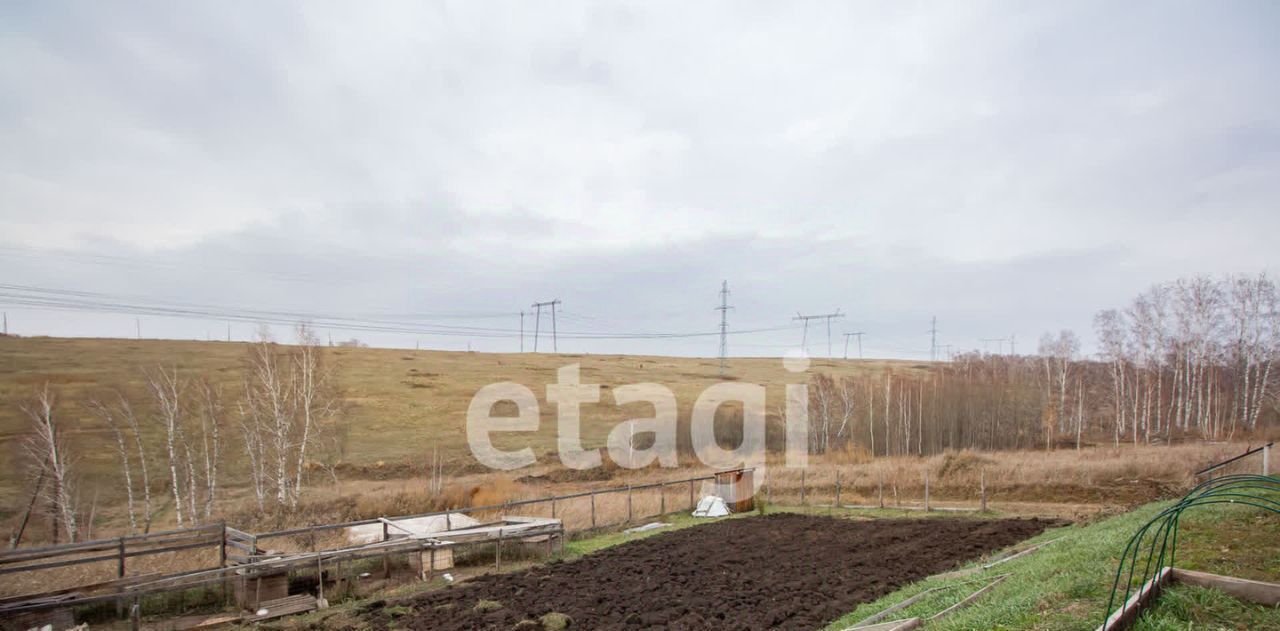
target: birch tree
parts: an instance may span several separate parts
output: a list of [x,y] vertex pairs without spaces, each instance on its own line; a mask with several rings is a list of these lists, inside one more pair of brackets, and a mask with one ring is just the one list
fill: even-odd
[[122,476],[126,493],[126,505],[129,522],[129,534],[135,534],[138,530],[139,523],[132,464],[133,457],[131,453],[133,441],[127,434],[130,428],[122,426],[122,420],[117,418],[114,410],[96,398],[85,404],[89,411],[105,423],[111,431],[115,441],[116,452],[120,462]]
[[24,450],[29,460],[31,477],[41,479],[37,486],[37,494],[45,500],[51,522],[53,543],[58,543],[60,527],[70,542],[75,542],[78,534],[77,513],[74,501],[73,458],[56,414],[57,406],[57,396],[46,383],[36,390],[32,400],[19,406],[30,422],[30,433],[24,443]]
[[184,524],[184,494],[182,481],[183,461],[181,426],[183,419],[183,391],[186,384],[179,379],[177,367],[167,369],[162,366],[145,374],[145,378],[156,407],[155,412],[157,421],[164,428],[170,492],[175,512],[176,523],[181,528]]
[[238,407],[241,419],[240,423],[255,496],[260,506],[265,508],[267,497],[273,495],[276,507],[294,507],[303,491],[304,475],[308,461],[316,449],[324,447],[331,441],[322,440],[323,420],[336,414],[336,397],[331,368],[324,362],[323,350],[316,335],[307,325],[299,325],[296,330],[298,345],[288,348],[275,344],[264,329],[251,347],[246,364],[242,399]]

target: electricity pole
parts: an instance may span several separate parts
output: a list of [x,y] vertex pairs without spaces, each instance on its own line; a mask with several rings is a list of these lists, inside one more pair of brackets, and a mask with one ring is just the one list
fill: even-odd
[[803,315],[798,313],[794,320],[801,320],[804,324],[804,328],[802,338],[802,348],[807,349],[807,330],[810,319],[826,319],[827,329],[828,357],[831,357],[831,320],[835,318],[843,318],[844,316],[838,308],[835,312],[827,314]]
[[936,316],[933,316],[931,322],[931,330],[930,328],[931,342],[930,350],[931,356],[930,362],[937,360],[937,342],[936,335],[937,331],[936,322]]
[[864,333],[860,331],[858,332],[847,332],[843,334],[845,338],[844,359],[848,359],[848,352],[849,338],[856,336],[858,341],[857,343],[858,351],[858,358],[862,360],[862,354],[861,337]]
[[724,376],[725,372],[727,355],[727,310],[734,308],[726,303],[730,292],[727,286],[727,280],[724,280],[720,292],[721,301],[720,306],[715,309],[721,312],[720,324],[719,369],[719,374]]
[[556,328],[556,306],[562,302],[559,298],[549,301],[533,303],[532,307],[536,309],[535,316],[535,325],[534,352],[537,352],[537,346],[540,324],[540,316],[542,307],[549,306],[551,311],[553,340],[553,352],[558,352],[558,346]]
[[1009,339],[1010,347],[1010,355],[1016,355],[1016,334],[1011,334]]
[[524,351],[524,320],[525,312],[520,310],[520,352],[523,353]]

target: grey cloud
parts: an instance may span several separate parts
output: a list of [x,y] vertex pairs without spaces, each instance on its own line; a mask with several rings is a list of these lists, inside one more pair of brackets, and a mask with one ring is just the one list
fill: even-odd
[[[1278,11],[1272,3],[1232,2],[1218,5],[981,3],[924,7],[837,3],[778,5],[375,3],[279,3],[32,4],[6,7],[0,38],[0,243],[10,282],[146,295],[194,302],[332,312],[517,311],[536,299],[563,297],[569,324],[601,330],[710,331],[719,280],[731,281],[738,328],[785,325],[796,310],[846,309],[849,327],[868,330],[867,347],[882,353],[919,357],[931,315],[957,346],[1015,332],[1029,344],[1042,330],[1070,327],[1087,333],[1090,315],[1157,281],[1186,274],[1252,271],[1274,266],[1280,160]],[[120,319],[24,312],[26,332],[120,334]],[[572,341],[574,350],[714,354],[714,340]],[[799,340],[794,330],[741,337],[739,352],[768,355]],[[169,335],[195,337],[212,323],[154,322]],[[387,335],[375,342],[406,345],[410,339]],[[491,351],[510,341],[474,340]]]

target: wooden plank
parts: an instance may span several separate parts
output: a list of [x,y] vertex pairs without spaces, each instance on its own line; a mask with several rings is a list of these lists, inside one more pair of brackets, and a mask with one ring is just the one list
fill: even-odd
[[997,565],[1014,560],[1032,553],[1063,538],[1061,537],[1037,544],[1014,554],[998,558],[983,566],[983,569],[988,569]]
[[909,618],[907,619],[899,620],[881,623],[865,626],[851,627],[844,631],[908,631],[922,627],[922,620],[919,618]]
[[241,550],[252,553],[256,552],[257,550],[256,546],[239,542],[239,541],[232,539],[228,539],[226,542],[227,545],[235,548]]
[[[872,628],[872,626],[879,627],[879,622],[890,615],[896,612],[906,608],[930,594],[956,587],[957,586],[947,586],[937,587],[925,590],[878,613],[868,617],[856,623],[852,629],[863,629]],[[896,621],[888,624],[895,624],[901,621]]]
[[88,563],[107,561],[114,561],[118,559],[117,554],[113,554],[60,561],[42,563],[17,567],[0,568],[0,575],[18,572],[57,568]]
[[[955,589],[963,586],[980,582],[988,579],[975,579],[927,589],[878,613],[868,617],[856,623],[854,628],[864,627],[878,622],[891,614],[906,608],[930,594]],[[997,582],[1010,575],[1006,574],[995,577]],[[929,579],[936,579],[946,575],[935,575]],[[977,571],[978,567],[972,570]]]
[[1280,605],[1280,584],[1231,577],[1196,571],[1179,569],[1175,568],[1172,572],[1172,579],[1192,586],[1217,589],[1235,598],[1263,605],[1269,607]]
[[255,536],[247,532],[228,526],[227,525],[226,530],[228,534],[237,538],[244,539],[251,539],[255,538]]
[[969,606],[985,594],[993,589],[1010,576],[1007,574],[997,577],[994,581],[973,593],[961,601],[928,619],[930,623],[934,622],[957,611]]
[[1172,568],[1164,567],[1159,570],[1156,575],[1141,586],[1138,591],[1129,598],[1120,609],[1111,614],[1107,619],[1096,631],[1118,631],[1126,628],[1136,620],[1144,608],[1153,601],[1172,576]]
[[210,532],[215,528],[220,531],[221,525],[214,527],[205,527],[165,531],[143,535],[135,535],[62,544],[33,547],[20,548],[12,550],[0,551],[0,563],[15,558],[20,558],[35,554],[37,558],[81,552],[96,551],[115,548],[121,538],[127,542],[143,542],[173,536],[190,536],[197,533]]
[[306,594],[300,594],[263,602],[259,604],[259,610],[266,610],[266,613],[258,615],[255,611],[254,615],[245,616],[242,620],[249,622],[256,622],[311,611],[317,609],[317,602],[315,598]]

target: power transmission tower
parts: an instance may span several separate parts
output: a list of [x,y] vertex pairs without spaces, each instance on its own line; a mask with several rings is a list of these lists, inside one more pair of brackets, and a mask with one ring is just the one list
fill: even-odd
[[979,339],[984,343],[984,353],[988,353],[988,343],[994,342],[997,343],[997,354],[1003,354],[1003,343],[1008,340],[1005,338],[983,338]]
[[938,349],[937,338],[937,321],[936,316],[931,316],[931,327],[930,331],[931,341],[931,361],[937,362],[937,353]]
[[835,312],[827,314],[803,315],[798,313],[794,320],[801,320],[804,324],[804,329],[802,337],[802,348],[807,349],[807,329],[810,320],[817,319],[825,319],[827,328],[828,357],[832,357],[831,334],[831,320],[835,318],[843,318],[844,316],[838,308]]
[[1016,334],[1011,334],[1009,339],[1010,349],[1010,355],[1016,355]]
[[844,359],[848,359],[848,346],[850,337],[857,337],[858,358],[862,360],[862,354],[861,337],[864,333],[860,331],[858,332],[847,332],[843,334],[845,338]]
[[727,286],[727,280],[721,282],[723,283],[720,292],[721,301],[720,306],[715,309],[721,312],[720,326],[719,367],[719,374],[724,376],[726,367],[727,353],[727,311],[734,307],[728,305],[727,300],[730,292]]
[[545,306],[549,306],[551,311],[551,315],[553,339],[553,352],[558,352],[558,346],[556,328],[556,306],[562,302],[559,298],[549,301],[533,303],[532,307],[536,309],[535,316],[535,327],[534,346],[533,351],[537,353],[537,345],[539,334],[541,309]]

